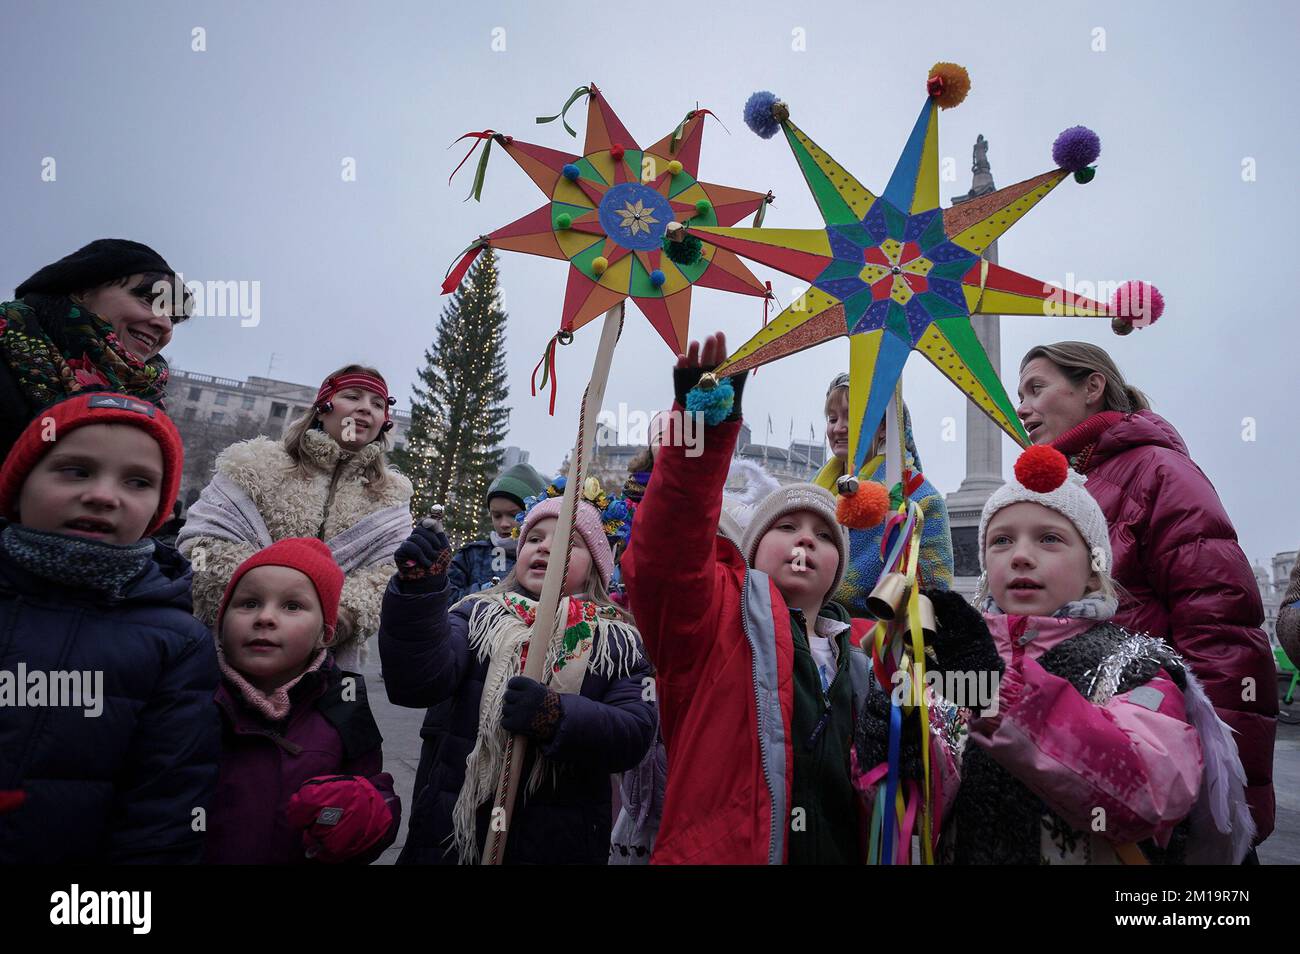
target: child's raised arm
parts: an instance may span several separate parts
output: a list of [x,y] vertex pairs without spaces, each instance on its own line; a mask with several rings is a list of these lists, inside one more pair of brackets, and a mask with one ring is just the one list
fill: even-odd
[[635,514],[629,547],[622,560],[622,570],[639,630],[662,679],[689,673],[693,664],[714,642],[719,607],[715,590],[720,572],[715,555],[716,537],[724,484],[740,426],[740,398],[745,375],[733,376],[734,406],[725,420],[714,426],[697,426],[700,416],[685,424],[687,394],[705,372],[726,358],[725,336],[716,333],[703,344],[693,341],[687,354],[679,355],[674,374],[676,401],[643,498]]
[[446,572],[452,550],[444,532],[418,525],[394,555],[398,571],[391,579],[383,597],[378,636],[382,675],[392,704],[423,709],[453,696],[469,669],[468,617],[448,612],[448,587]]

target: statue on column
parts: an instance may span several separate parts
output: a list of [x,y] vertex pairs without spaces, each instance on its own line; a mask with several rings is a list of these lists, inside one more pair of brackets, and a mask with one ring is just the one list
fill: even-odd
[[982,172],[987,173],[992,172],[987,158],[988,142],[982,134],[979,134],[973,149],[973,162],[971,171],[977,174]]

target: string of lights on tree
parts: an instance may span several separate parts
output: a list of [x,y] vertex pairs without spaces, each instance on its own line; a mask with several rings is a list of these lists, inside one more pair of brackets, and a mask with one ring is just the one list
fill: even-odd
[[425,351],[425,366],[419,373],[420,384],[415,386],[406,448],[393,454],[394,463],[413,483],[412,512],[418,516],[441,504],[446,510],[445,528],[454,547],[486,535],[490,528],[482,500],[502,464],[502,444],[506,435],[508,390],[503,346],[506,315],[501,307],[495,254],[490,250],[477,261],[441,313],[432,348]]

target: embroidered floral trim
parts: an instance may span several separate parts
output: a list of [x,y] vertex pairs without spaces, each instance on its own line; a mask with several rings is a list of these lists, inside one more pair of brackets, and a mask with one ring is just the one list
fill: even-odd
[[[570,598],[565,628],[561,641],[562,649],[553,663],[552,673],[557,674],[574,660],[591,651],[596,634],[595,622],[600,618],[617,619],[618,615],[613,607],[599,607],[594,601]],[[527,626],[532,627],[536,618],[536,602],[518,594],[504,594],[504,602]],[[520,667],[526,662],[528,647],[525,643]]]

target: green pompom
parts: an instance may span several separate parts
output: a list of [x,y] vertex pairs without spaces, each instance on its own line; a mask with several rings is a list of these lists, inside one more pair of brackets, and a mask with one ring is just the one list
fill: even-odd
[[665,238],[662,244],[663,249],[668,258],[677,265],[688,266],[697,263],[702,256],[702,241],[697,237],[687,234],[680,242]]
[[562,230],[566,230],[570,228],[572,223],[572,218],[570,214],[566,213],[557,214],[555,221],[555,228]]
[[1095,167],[1090,166],[1086,166],[1074,172],[1075,181],[1081,184],[1086,184],[1094,179],[1096,172]]
[[711,203],[705,199],[701,199],[696,202],[696,207],[698,215],[708,215],[712,209]]

